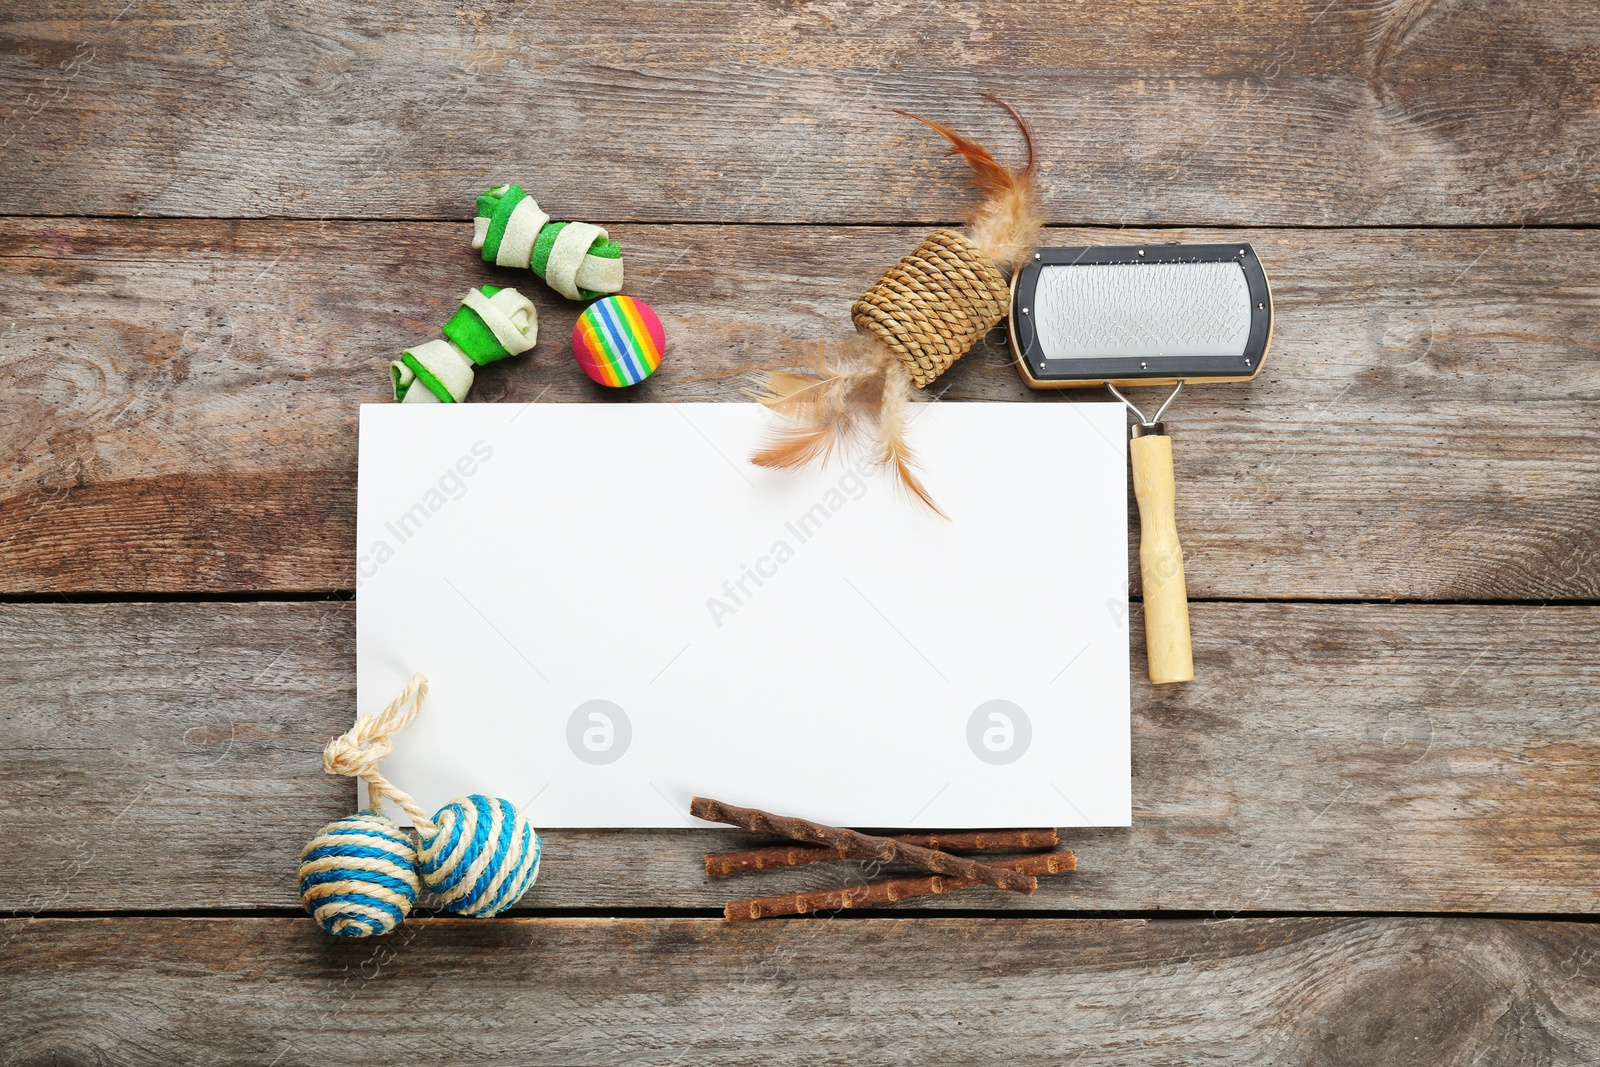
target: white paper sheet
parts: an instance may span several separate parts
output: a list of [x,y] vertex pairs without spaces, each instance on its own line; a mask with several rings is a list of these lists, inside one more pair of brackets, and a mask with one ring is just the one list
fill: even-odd
[[796,473],[763,471],[745,461],[771,416],[754,404],[367,405],[361,408],[358,527],[358,705],[363,714],[382,709],[416,670],[428,675],[432,693],[421,715],[397,739],[384,773],[431,810],[458,796],[488,792],[524,806],[535,827],[658,827],[703,825],[685,814],[692,794],[838,824],[882,827],[1127,826],[1131,815],[1124,414],[1118,405],[1045,402],[919,404],[910,432],[931,493],[952,518],[947,523],[914,506],[887,477],[841,465]]

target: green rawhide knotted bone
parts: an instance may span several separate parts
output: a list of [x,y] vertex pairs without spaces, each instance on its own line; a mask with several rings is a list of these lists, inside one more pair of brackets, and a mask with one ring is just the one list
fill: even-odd
[[483,260],[501,266],[531,269],[566,298],[590,300],[621,291],[623,283],[623,265],[620,247],[603,228],[586,223],[553,221],[521,187],[513,184],[491,188],[478,197],[472,246],[480,250]]
[[515,290],[487,285],[468,292],[458,310],[441,329],[443,337],[412,347],[390,366],[395,399],[405,403],[462,403],[471,387],[476,367],[531,350],[537,339],[537,312],[532,302]]

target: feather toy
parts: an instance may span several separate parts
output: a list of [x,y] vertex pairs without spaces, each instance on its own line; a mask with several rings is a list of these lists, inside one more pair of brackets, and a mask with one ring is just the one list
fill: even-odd
[[[795,470],[865,446],[875,466],[893,474],[899,484],[931,511],[944,516],[915,473],[916,461],[906,435],[911,389],[925,387],[1005,315],[1010,295],[1001,272],[1013,272],[1029,259],[1042,225],[1042,209],[1035,179],[1032,135],[1020,115],[1002,100],[989,96],[1015,119],[1027,146],[1027,164],[1015,170],[1000,165],[986,149],[939,122],[902,111],[895,112],[930,126],[950,143],[949,155],[960,155],[972,169],[972,183],[984,196],[966,215],[966,235],[941,230],[883,277],[851,310],[858,330],[852,336],[811,344],[801,369],[770,372],[758,399],[786,420],[751,458],[756,465]],[[919,309],[931,305],[949,312],[930,322],[924,313],[901,314],[903,293],[916,291]]]

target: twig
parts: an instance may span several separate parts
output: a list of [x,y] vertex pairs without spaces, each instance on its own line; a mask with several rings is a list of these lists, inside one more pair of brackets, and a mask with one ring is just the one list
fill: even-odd
[[[935,875],[924,875],[892,879],[842,888],[732,901],[725,906],[724,915],[726,921],[746,921],[778,916],[790,916],[871,906],[981,885],[975,881]],[[993,861],[995,866],[1032,875],[1056,874],[1074,870],[1076,866],[1075,854],[1068,851]]]
[[[894,835],[898,842],[951,853],[1047,850],[1055,848],[1059,842],[1057,830],[1043,829],[955,832],[940,834]],[[860,858],[860,854],[834,848],[799,845],[787,845],[705,855],[705,868],[709,877],[722,877],[764,869],[801,866],[814,863]]]
[[706,820],[738,826],[754,832],[771,834],[818,845],[847,850],[862,856],[901,862],[935,873],[979,882],[1001,888],[1030,893],[1037,888],[1036,878],[1019,872],[896,841],[892,838],[867,835],[848,829],[831,827],[797,818],[774,815],[757,809],[742,808],[695,796],[690,805],[690,815]]

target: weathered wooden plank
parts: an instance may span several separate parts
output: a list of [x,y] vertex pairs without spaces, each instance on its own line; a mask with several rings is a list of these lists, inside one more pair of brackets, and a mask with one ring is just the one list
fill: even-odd
[[948,1063],[1376,1064],[1451,1067],[1488,1063],[1588,1064],[1600,1055],[1600,926],[1570,923],[1398,918],[1177,921],[920,919],[802,920],[730,925],[715,920],[571,919],[427,920],[378,943],[327,939],[307,920],[132,918],[0,922],[0,1031],[9,1064],[232,1064],[695,1064]]
[[[624,397],[592,385],[572,366],[567,341],[576,311],[531,277],[475,264],[463,224],[0,220],[0,453],[0,591],[330,590],[353,587],[356,404],[386,399],[386,360],[433,332],[470,284],[513,280],[540,302],[542,342],[531,356],[481,370],[474,400],[742,400],[748,369],[782,357],[784,337],[819,337],[848,330],[847,303],[918,238],[919,229],[635,225],[617,230],[630,249],[630,287],[663,313],[673,348],[661,373]],[[1194,388],[1173,411],[1190,590],[1197,597],[1532,599],[1600,597],[1600,454],[1591,411],[1600,394],[1600,350],[1594,339],[1593,233],[1568,231],[1052,230],[1055,243],[1250,238],[1271,270],[1277,295],[1277,335],[1265,374],[1251,385]],[[1060,403],[1021,387],[997,332],[946,376],[944,397]]]
[[1600,219],[1595,49],[1600,46],[1600,9],[1555,1],[1375,4],[1359,0],[1266,0],[1248,5],[1084,3],[749,5],[726,0],[624,7],[494,0],[464,8],[434,0],[383,11],[318,0],[288,8],[239,0],[198,5],[92,0],[67,9],[39,0],[8,4],[0,87],[9,108],[0,127],[0,210],[6,213],[419,218],[465,218],[474,192],[496,179],[535,182],[548,206],[591,221],[923,222],[953,218],[964,194],[927,132],[890,113],[893,107],[934,114],[1009,149],[1018,139],[978,90],[997,91],[1033,121],[1053,219],[1061,223],[1354,224],[1593,222]]
[[[1078,873],[1046,880],[1033,897],[972,889],[917,906],[1006,909],[1371,910],[1591,913],[1600,908],[1600,833],[1593,818],[1600,787],[1594,694],[1600,684],[1600,608],[1379,605],[1195,604],[1196,682],[1153,689],[1135,668],[1133,739],[1135,818],[1132,830],[1068,831],[1065,842],[1079,853]],[[319,825],[354,808],[353,785],[320,772],[320,745],[348,727],[353,711],[353,608],[339,603],[27,605],[0,606],[0,818],[14,863],[0,864],[0,908],[35,914],[102,909],[294,907],[297,852]],[[550,832],[545,870],[525,905],[545,908],[716,907],[736,897],[837,885],[860,877],[844,864],[707,881],[699,856],[750,839],[733,831]],[[1132,625],[1136,664],[1142,662],[1142,624]]]

